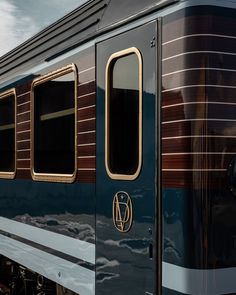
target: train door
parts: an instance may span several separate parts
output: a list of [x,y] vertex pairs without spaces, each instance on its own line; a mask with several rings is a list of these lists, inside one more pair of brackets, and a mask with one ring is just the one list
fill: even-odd
[[96,52],[97,68],[97,110],[96,123],[97,127],[96,144],[97,142],[96,206],[96,295],[148,295],[157,294],[157,243],[158,227],[156,223],[157,211],[157,165],[156,156],[157,124],[156,119],[157,109],[157,80],[156,76],[157,44],[157,23],[153,22],[142,26],[108,39],[97,44]]

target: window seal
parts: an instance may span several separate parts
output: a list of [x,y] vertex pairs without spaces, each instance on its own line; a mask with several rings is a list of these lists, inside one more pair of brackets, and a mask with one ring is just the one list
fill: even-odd
[[0,178],[3,179],[14,179],[16,175],[17,168],[16,167],[16,92],[15,88],[13,88],[1,93],[0,94],[0,100],[3,99],[4,99],[10,96],[14,96],[14,124],[15,134],[14,138],[15,144],[14,142],[15,149],[14,158],[14,167],[15,165],[14,171],[10,172],[8,172],[0,171]]
[[[78,88],[78,74],[77,69],[75,64],[71,64],[64,67],[37,78],[33,80],[31,87],[30,122],[31,129],[30,136],[30,159],[31,157],[30,165],[31,175],[33,180],[38,181],[54,182],[67,183],[72,183],[75,181],[77,174],[77,116],[77,106],[78,94],[77,96]],[[75,144],[74,167],[74,172],[71,174],[49,173],[45,173],[35,172],[34,167],[34,123],[35,125],[34,118],[34,88],[39,85],[49,81],[70,73],[74,73],[75,81],[74,80],[75,86],[75,91],[74,95],[75,103],[75,127],[74,125],[75,139],[74,137]]]
[[[131,47],[114,53],[110,56],[106,65],[105,82],[105,165],[107,173],[111,179],[118,180],[129,180],[127,181],[135,180],[139,175],[141,170],[142,162],[142,107],[143,85],[142,81],[143,79],[143,75],[142,71],[143,67],[142,56],[139,50],[135,47]],[[136,172],[132,174],[120,174],[112,173],[109,168],[109,112],[110,90],[111,71],[112,67],[113,61],[119,58],[132,54],[132,53],[136,54],[139,62],[139,145],[139,151],[138,166]]]

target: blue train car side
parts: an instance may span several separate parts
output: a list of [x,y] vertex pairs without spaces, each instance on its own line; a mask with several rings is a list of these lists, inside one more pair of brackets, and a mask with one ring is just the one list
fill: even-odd
[[236,101],[235,96],[236,82],[236,1],[174,0],[119,1],[111,0],[91,0],[0,58],[0,295],[173,295],[178,294],[209,295],[236,294],[236,219]]

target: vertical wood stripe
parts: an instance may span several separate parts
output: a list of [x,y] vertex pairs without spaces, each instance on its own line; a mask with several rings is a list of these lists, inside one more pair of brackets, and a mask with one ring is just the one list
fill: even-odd
[[[95,104],[96,104],[95,81],[89,81],[89,83],[82,83],[82,85],[79,84],[78,91],[78,120],[77,124],[78,138],[78,169],[77,182],[95,182],[96,178],[96,108]],[[94,75],[95,73],[95,67],[94,69]]]
[[[16,154],[17,160],[16,158],[17,172],[16,177],[26,179],[31,178],[30,169],[30,150],[29,152],[30,146],[30,102],[31,82],[27,82],[25,85],[21,85],[16,88],[17,100],[16,105],[17,103],[16,110],[17,111],[16,118],[17,118],[16,125],[16,141],[17,139],[16,147],[17,149]],[[28,152],[24,152],[24,150],[28,150]]]

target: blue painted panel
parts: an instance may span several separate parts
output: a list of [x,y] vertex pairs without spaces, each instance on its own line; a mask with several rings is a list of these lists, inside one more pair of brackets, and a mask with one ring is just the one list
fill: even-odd
[[182,266],[192,265],[194,258],[192,254],[194,247],[194,241],[196,237],[193,233],[193,226],[191,202],[191,191],[186,190],[182,189],[165,189],[162,194],[163,200],[162,208],[163,212],[163,260],[167,262]]
[[[156,167],[155,156],[156,150],[155,141],[156,135],[155,124],[156,102],[156,86],[155,67],[156,51],[155,47],[150,47],[150,42],[156,34],[156,24],[152,23],[103,42],[98,45],[97,50],[99,58],[97,68],[98,85],[97,92],[97,185],[96,189],[97,205],[96,229],[97,233],[96,254],[97,271],[96,294],[100,295],[111,294],[115,295],[142,294],[149,292],[154,293],[156,281],[155,272],[156,262],[155,258],[156,236],[155,226],[156,202]],[[120,50],[129,48],[135,46],[140,50],[143,60],[143,146],[142,165],[141,172],[137,179],[132,181],[116,180],[111,179],[106,172],[104,155],[105,147],[105,107],[104,76],[106,63],[111,54]],[[120,191],[126,191],[132,199],[134,219],[133,224],[129,232],[125,233],[120,233],[113,224],[112,213],[112,206],[114,195]],[[153,259],[149,259],[149,246],[151,242],[154,248]]]
[[94,243],[95,237],[95,184],[65,184],[59,183],[37,182],[30,180],[0,180],[0,216],[9,218],[59,233],[84,240],[90,241]]

